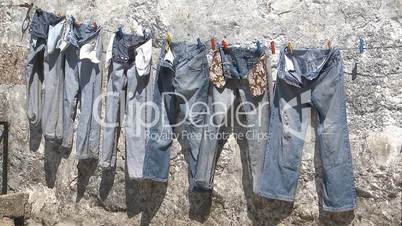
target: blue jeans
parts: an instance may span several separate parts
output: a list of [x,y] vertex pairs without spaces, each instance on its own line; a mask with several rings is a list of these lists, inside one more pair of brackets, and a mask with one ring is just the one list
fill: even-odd
[[323,208],[327,211],[347,211],[356,208],[356,198],[351,154],[348,133],[342,59],[339,50],[311,49],[294,50],[292,55],[286,49],[281,51],[278,72],[278,77],[270,119],[269,132],[269,139],[266,151],[259,194],[265,197],[293,202],[296,190],[307,122],[311,117],[309,110],[312,106],[317,114],[317,123],[316,134],[323,171]]
[[[210,114],[208,116],[207,126],[203,132],[202,141],[197,163],[197,169],[195,179],[196,187],[203,190],[211,190],[213,186],[214,173],[218,156],[218,143],[220,139],[224,140],[222,130],[225,127],[232,127],[233,123],[240,126],[234,133],[246,141],[247,147],[246,154],[253,185],[253,191],[256,191],[260,179],[260,175],[264,153],[263,149],[266,145],[267,139],[267,131],[269,116],[269,85],[264,88],[265,90],[264,94],[256,97],[251,94],[247,77],[248,74],[262,55],[254,49],[242,48],[236,48],[232,47],[228,53],[224,53],[221,48],[221,55],[226,83],[224,87],[218,88],[211,84],[210,90],[209,103]],[[233,114],[233,119],[242,121],[236,122],[231,122],[231,125],[227,125],[229,112]],[[266,78],[270,78],[270,69],[267,69]],[[270,60],[266,60],[265,64],[268,68]],[[245,121],[240,115],[245,115]]]
[[[144,177],[156,181],[167,181],[168,177],[170,156],[170,150],[174,133],[178,134],[178,138],[182,141],[183,150],[187,150],[186,155],[189,165],[190,188],[192,187],[198,153],[200,147],[201,137],[196,135],[202,134],[208,95],[208,78],[207,51],[205,46],[201,44],[191,44],[182,42],[178,43],[172,43],[171,47],[174,57],[174,62],[170,63],[164,60],[166,52],[166,42],[163,42],[154,93],[154,102],[160,110],[159,119],[155,125],[151,127],[147,151],[145,154],[144,173]],[[153,119],[158,116],[154,111]]]

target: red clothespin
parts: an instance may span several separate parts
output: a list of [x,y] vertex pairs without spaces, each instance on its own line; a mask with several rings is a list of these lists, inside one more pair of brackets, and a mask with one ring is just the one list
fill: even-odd
[[214,50],[216,49],[216,42],[214,38],[211,38],[210,43],[211,41],[211,49]]
[[228,52],[229,48],[229,44],[227,43],[225,39],[223,39],[222,42],[222,46],[224,51],[227,52]]
[[97,25],[96,20],[93,20],[92,25],[94,28],[97,28]]
[[270,44],[272,56],[273,55],[275,54],[275,42],[273,41],[272,40]]

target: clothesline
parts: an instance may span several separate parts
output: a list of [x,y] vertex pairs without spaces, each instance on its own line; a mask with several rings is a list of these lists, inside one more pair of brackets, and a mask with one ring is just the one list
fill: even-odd
[[[361,42],[358,44],[363,46],[349,47],[338,47],[336,48],[342,51],[346,51],[355,50],[353,51],[359,50],[361,54],[365,50],[369,50],[374,49],[378,50],[379,49],[395,49],[402,48],[402,45],[381,46],[376,46],[366,47],[363,39],[360,37],[359,41]],[[11,7],[17,7],[26,8],[28,9],[27,14],[24,20],[23,25],[24,27],[24,23],[29,15],[30,11],[33,7],[38,8],[37,6],[32,3],[22,3],[20,4],[10,4],[0,5],[0,8]],[[280,49],[287,45],[285,45],[275,44],[274,47],[271,43],[271,45],[267,45],[268,49],[269,49],[275,48]],[[114,33],[115,31],[116,30],[102,29],[107,32]],[[275,50],[273,50],[272,53],[275,54]],[[101,51],[104,53],[107,51]],[[23,27],[23,32],[25,31]],[[271,46],[271,48],[268,47]]]

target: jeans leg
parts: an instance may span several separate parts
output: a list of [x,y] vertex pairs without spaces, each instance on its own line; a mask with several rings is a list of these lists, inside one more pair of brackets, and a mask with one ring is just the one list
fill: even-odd
[[309,91],[304,89],[300,89],[293,86],[289,85],[282,80],[278,79],[275,91],[268,132],[268,143],[265,152],[265,156],[259,191],[258,193],[263,196],[274,199],[278,199],[288,201],[293,201],[295,195],[297,184],[301,159],[301,153],[303,148],[305,133],[311,116],[309,113],[310,108],[308,104],[311,100]]
[[76,113],[77,98],[79,89],[78,73],[78,65],[79,61],[78,50],[71,46],[65,50],[65,62],[64,69],[65,73],[64,86],[64,90],[63,123],[63,139],[62,146],[68,148],[72,148],[74,123]]
[[127,71],[127,91],[126,122],[125,126],[126,136],[127,167],[129,177],[135,179],[143,178],[143,171],[147,137],[147,126],[145,122],[147,118],[146,111],[148,106],[146,104],[147,86],[149,78],[147,75],[139,76],[134,65],[132,65]]
[[97,113],[98,108],[93,112],[94,108],[95,98],[99,95],[100,91],[100,81],[101,77],[100,68],[99,64],[94,63],[88,59],[81,59],[79,66],[80,108],[80,113],[77,130],[76,137],[76,155],[78,159],[98,158],[99,135],[100,125],[94,119],[94,113]]
[[224,126],[228,112],[232,106],[236,97],[234,93],[235,86],[234,88],[229,80],[228,83],[223,89],[218,90],[215,86],[211,86],[211,95],[208,101],[209,110],[211,111],[207,118],[205,123],[208,127],[205,127],[203,132],[197,161],[195,178],[194,178],[196,187],[202,189],[211,190],[213,186],[213,181],[215,168],[217,159],[218,143],[219,134],[222,126]]
[[321,160],[323,168],[323,209],[329,211],[348,211],[356,208],[356,198],[351,154],[348,133],[345,95],[344,91],[343,70],[341,63],[337,61],[326,69],[317,80],[317,84],[314,88],[312,94],[312,100],[318,114],[317,121],[317,140],[319,143]]
[[260,181],[260,177],[262,169],[263,161],[265,152],[264,151],[267,146],[269,118],[270,113],[269,90],[268,86],[263,95],[256,97],[253,96],[250,91],[247,83],[243,79],[242,86],[239,90],[239,94],[241,101],[240,105],[242,108],[242,110],[246,116],[247,123],[245,128],[246,134],[245,134],[247,141],[248,149],[246,154],[248,162],[249,170],[252,181],[252,187],[254,192],[257,193]]
[[117,134],[118,130],[120,121],[119,113],[120,105],[120,97],[124,94],[123,89],[126,83],[126,78],[124,65],[117,63],[113,62],[111,66],[112,68],[109,67],[109,78],[107,86],[105,118],[104,123],[103,144],[102,149],[100,155],[100,160],[99,165],[104,168],[110,168],[115,166],[116,159]]
[[59,49],[55,49],[52,53],[46,53],[44,68],[44,80],[45,86],[44,90],[43,103],[43,118],[47,120],[42,120],[42,129],[44,137],[48,140],[55,141],[61,141],[63,134],[63,104],[64,82],[64,55]]
[[176,107],[174,97],[174,88],[172,83],[174,76],[174,72],[166,68],[162,68],[157,74],[156,83],[154,89],[153,101],[158,110],[156,111],[152,111],[152,120],[156,120],[156,122],[150,129],[149,141],[148,142],[145,154],[144,165],[144,170],[143,174],[145,178],[151,179],[157,181],[167,181],[169,168],[170,154],[170,148],[172,143],[173,133],[171,125],[175,123]]
[[40,44],[38,43],[43,39],[38,39],[34,44],[31,40],[31,45],[28,54],[26,70],[27,91],[27,115],[29,123],[33,126],[39,126],[41,122],[42,112],[42,85],[43,81],[44,51],[45,45],[44,43]]

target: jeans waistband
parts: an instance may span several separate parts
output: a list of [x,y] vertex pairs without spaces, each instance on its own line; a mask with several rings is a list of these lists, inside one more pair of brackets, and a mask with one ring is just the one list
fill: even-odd
[[181,61],[183,60],[190,59],[196,56],[206,50],[206,46],[204,44],[200,43],[179,42],[178,42],[172,42],[171,45],[172,51],[174,55],[175,59],[174,60],[174,64],[176,64]]
[[299,49],[293,50],[291,54],[286,48],[281,49],[280,57],[278,67],[278,77],[286,82],[291,85],[298,87],[302,87],[302,77],[308,80],[312,80],[318,77],[323,69],[332,63],[339,62],[341,61],[340,53],[339,49],[333,49],[335,48],[327,49]]
[[221,52],[224,75],[226,79],[247,79],[247,74],[253,67],[264,52],[265,51],[259,51],[255,48],[235,47],[231,47],[226,54],[221,47],[219,52]]
[[116,33],[115,38],[113,42],[112,56],[112,60],[115,62],[124,63],[131,63],[134,61],[136,53],[135,51],[138,47],[142,45],[150,39],[150,35],[146,34],[142,36],[141,35],[133,34],[128,34],[124,33],[120,30],[119,29]]
[[47,39],[48,35],[49,25],[54,25],[58,23],[66,17],[60,16],[58,16],[52,13],[41,10],[36,10],[32,19],[32,21],[30,27],[30,32],[33,37]]
[[76,21],[74,17],[70,16],[67,20],[68,31],[67,32],[65,37],[65,41],[78,48],[85,44],[96,37],[99,33],[102,27],[98,26],[94,26],[89,22],[84,22],[79,25],[76,25],[75,22]]

